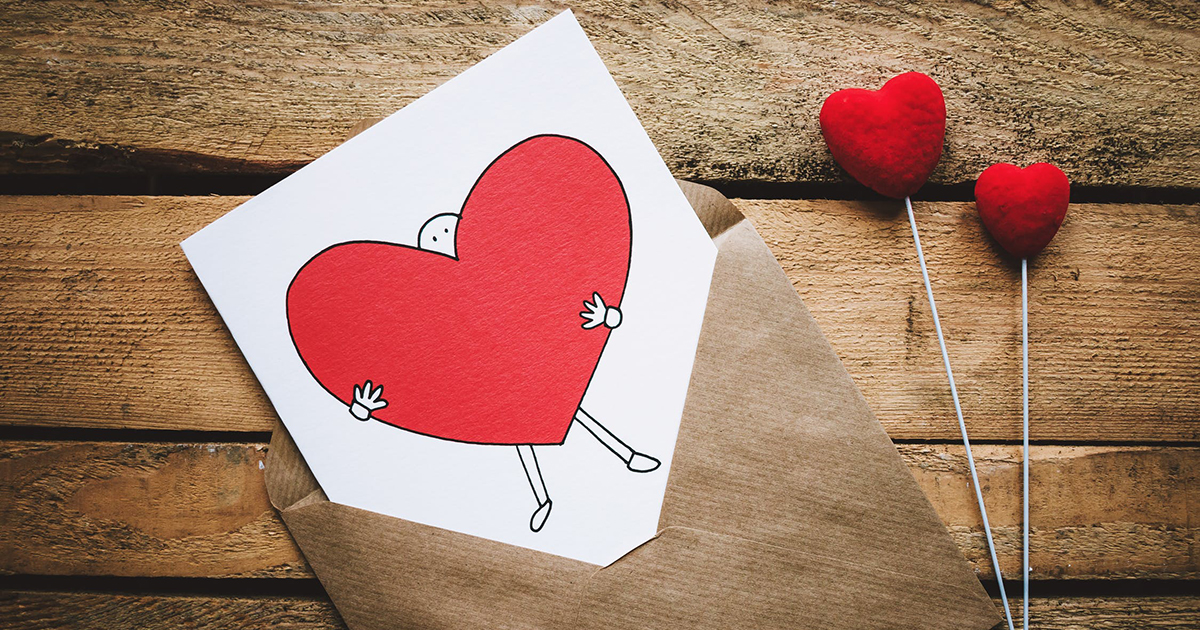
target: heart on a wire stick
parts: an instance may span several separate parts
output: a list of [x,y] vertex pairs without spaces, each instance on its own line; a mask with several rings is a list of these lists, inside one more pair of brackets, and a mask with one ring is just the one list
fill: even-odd
[[846,89],[834,93],[825,100],[820,113],[821,131],[836,162],[859,182],[885,196],[903,198],[916,192],[926,181],[936,166],[942,154],[946,122],[945,102],[941,90],[934,80],[922,73],[910,72],[893,77],[880,90]]
[[584,303],[598,293],[607,305],[619,306],[624,292],[631,254],[631,216],[622,184],[604,158],[581,140],[546,134],[527,139],[502,154],[480,175],[458,214],[443,214],[428,221],[420,236],[421,247],[371,241],[340,243],[318,253],[299,270],[287,292],[287,313],[290,331],[300,357],[316,380],[343,404],[353,405],[356,386],[382,386],[387,406],[370,412],[376,419],[407,430],[443,439],[482,444],[561,444],[594,372],[609,335],[607,326],[582,327]]
[[1000,245],[1013,256],[1023,258],[1035,256],[1052,240],[1062,223],[1069,206],[1070,188],[1068,178],[1059,168],[1047,163],[1036,163],[1023,169],[1010,164],[994,164],[979,176],[975,188],[976,204],[984,226]]

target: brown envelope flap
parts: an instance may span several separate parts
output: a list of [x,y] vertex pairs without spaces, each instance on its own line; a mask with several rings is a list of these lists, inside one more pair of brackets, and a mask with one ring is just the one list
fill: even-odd
[[718,191],[710,187],[682,180],[676,180],[682,191],[711,238],[715,238],[745,219],[734,204]]
[[273,507],[281,512],[321,488],[295,443],[282,423],[278,421],[269,446],[266,462],[265,482]]
[[670,628],[706,629],[753,628],[921,628],[928,630],[985,626],[996,620],[994,613],[978,616],[974,623],[961,612],[978,608],[975,589],[956,588],[927,579],[866,567],[849,561],[688,528],[668,527],[652,540],[609,567],[595,573],[586,581],[575,629]]
[[348,626],[354,630],[409,628],[469,629],[474,628],[571,629],[583,581],[598,568],[589,564],[333,503],[327,500],[302,501],[282,511],[283,519]]
[[[952,626],[987,628],[999,620],[994,607],[766,246],[728,200],[704,186],[680,184],[720,250],[660,525],[664,534],[600,572],[586,564],[330,503],[319,490],[290,439],[277,436],[271,447],[281,452],[268,463],[268,489],[297,542],[353,630],[410,624],[420,627],[574,627],[568,610],[602,608],[642,613],[615,605],[633,599],[682,625],[695,601],[672,592],[690,585],[689,594],[719,587],[746,599],[773,582],[821,584],[824,590],[800,590],[793,600],[770,600],[770,606],[801,609],[824,626],[852,628],[886,608],[893,628],[919,614],[926,628],[933,613]],[[643,585],[612,595],[609,574],[653,575],[672,572],[662,591]],[[748,565],[770,575],[753,579],[744,572]]]
[[925,577],[948,584],[973,587],[990,609],[991,603],[933,509],[771,253],[749,222],[744,220],[717,237],[720,249],[659,527],[680,526],[736,536],[775,546],[835,557],[897,573]]

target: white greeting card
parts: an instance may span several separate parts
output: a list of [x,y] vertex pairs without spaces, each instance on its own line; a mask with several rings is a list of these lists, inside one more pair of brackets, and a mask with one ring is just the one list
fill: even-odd
[[182,243],[188,258],[323,489],[331,501],[604,566],[655,535],[716,255],[715,248],[577,22],[569,12],[562,14],[224,216]]

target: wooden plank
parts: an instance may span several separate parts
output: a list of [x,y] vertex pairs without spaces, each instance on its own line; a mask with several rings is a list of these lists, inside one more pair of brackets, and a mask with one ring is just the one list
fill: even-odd
[[[275,630],[282,627],[294,630],[344,630],[344,626],[331,603],[324,598],[278,597],[232,597],[142,594],[0,591],[0,616],[11,630],[49,630],[87,628],[138,628],[142,630],[174,630],[182,626],[195,630],[225,630],[229,628]],[[1200,609],[1200,597],[1188,596],[1165,597],[1063,597],[1033,598],[1030,623],[1043,630],[1081,630],[1091,628],[1110,630],[1161,630],[1195,628]]]
[[[1200,578],[1200,562],[1193,551],[1200,538],[1200,530],[1192,524],[1200,522],[1200,449],[1155,447],[1034,446],[1031,451],[1031,543],[1030,560],[1034,579]],[[963,448],[947,445],[898,445],[901,455],[969,561],[982,576],[994,577]],[[1021,451],[1017,445],[973,445],[973,451],[1003,574],[1011,580],[1020,576],[1021,534]]]
[[[1200,440],[1200,322],[1200,206],[1074,204],[1057,238],[1029,267],[1031,435],[1038,440],[1115,441]],[[960,439],[948,385],[903,203],[776,200],[736,200],[766,240],[892,439]],[[973,439],[1012,440],[1020,438],[1021,401],[1020,262],[1005,256],[984,232],[973,203],[918,203],[914,208],[968,428]]]
[[[139,577],[308,577],[312,576],[268,501],[262,483],[263,444],[169,444],[0,442],[0,514],[7,526],[0,530],[0,573],[52,575],[109,575]],[[1193,553],[1200,531],[1200,448],[1038,446],[1033,451],[1032,568],[1036,579],[1200,578],[1200,559]],[[901,445],[900,452],[967,557],[984,578],[992,574],[961,448],[941,445]],[[975,452],[1004,571],[1016,576],[1019,559],[1019,448],[982,445]]]
[[233,198],[81,198],[0,198],[0,209],[6,219],[0,227],[0,404],[0,422],[23,425],[204,430],[269,431],[277,420],[271,407],[180,249],[179,242],[245,200]]
[[346,630],[332,603],[326,598],[265,596],[261,597],[230,597],[175,595],[54,592],[0,591],[0,616],[9,630],[44,630],[94,628],[134,628],[144,630],[188,628],[192,630],[277,630],[281,628],[292,630]]
[[[0,197],[0,382],[0,425],[157,429],[270,431],[275,416],[176,244],[245,199],[241,198]],[[1061,234],[1031,268],[1032,412],[1035,439],[1087,441],[1200,441],[1200,369],[1200,214],[1199,206],[1105,205],[1074,205]],[[737,200],[773,250],[892,438],[958,440],[958,432],[907,225],[895,203]],[[971,433],[977,439],[1018,440],[1020,399],[1019,272],[986,239],[970,203],[918,203],[929,263]]]
[[58,442],[52,443],[0,442],[0,515],[5,525],[0,531],[0,573],[174,577],[309,577],[313,576],[269,501],[262,477],[266,446],[261,444],[149,444]]
[[[925,71],[943,84],[950,114],[946,154],[932,181],[949,184],[971,181],[992,161],[1055,161],[1080,185],[1197,186],[1200,182],[1200,102],[1200,17],[1190,5],[970,3],[945,0],[909,5],[890,3],[640,3],[588,0],[571,5],[672,170],[679,177],[715,181],[844,182],[821,141],[816,117],[824,96],[843,87],[878,87],[888,77],[907,70]],[[288,171],[336,146],[353,120],[391,113],[558,13],[559,7],[451,0],[395,4],[206,1],[8,0],[0,7],[1,171],[11,173],[143,170]]]

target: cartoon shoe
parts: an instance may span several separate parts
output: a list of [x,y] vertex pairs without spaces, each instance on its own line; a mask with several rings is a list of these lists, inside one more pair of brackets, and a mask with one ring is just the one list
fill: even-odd
[[655,458],[644,454],[635,452],[630,458],[627,463],[627,467],[630,471],[637,472],[650,472],[656,470],[662,463]]
[[548,499],[542,504],[541,504],[533,514],[530,521],[530,527],[533,532],[538,532],[544,525],[550,513],[552,506],[552,501]]

